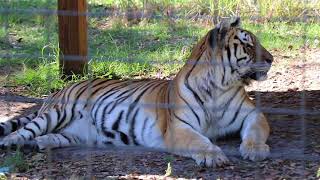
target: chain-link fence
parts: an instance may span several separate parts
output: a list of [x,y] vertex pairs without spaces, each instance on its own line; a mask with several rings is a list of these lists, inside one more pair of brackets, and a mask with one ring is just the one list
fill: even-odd
[[[70,84],[86,79],[92,80],[97,77],[112,79],[143,79],[147,78],[165,80],[170,88],[176,75],[184,64],[201,65],[196,59],[187,61],[191,54],[192,48],[214,25],[226,18],[237,16],[241,17],[243,28],[254,33],[275,58],[267,81],[255,82],[246,88],[257,109],[265,113],[271,128],[271,134],[267,142],[272,150],[268,160],[260,162],[254,162],[242,159],[239,151],[240,139],[235,137],[211,140],[221,148],[231,161],[229,165],[213,169],[200,167],[191,159],[166,153],[166,148],[148,148],[141,146],[116,146],[108,145],[102,148],[91,148],[79,147],[48,150],[41,154],[28,154],[24,155],[25,167],[24,172],[18,169],[22,176],[33,178],[54,178],[59,179],[87,177],[92,178],[162,179],[168,177],[215,179],[260,179],[289,178],[314,179],[319,173],[320,151],[319,130],[320,105],[319,44],[320,28],[319,23],[320,1],[253,1],[247,0],[229,1],[225,0],[203,1],[150,1],[146,0],[120,1],[87,0],[88,10],[84,15],[73,11],[58,11],[57,2],[48,0],[18,1],[7,0],[0,3],[0,17],[2,28],[0,32],[0,72],[2,85],[0,98],[1,122],[16,116],[23,116],[39,109],[39,105],[44,101],[48,94],[55,92]],[[84,58],[89,60],[87,74],[82,77],[75,75],[68,79],[62,79],[59,68],[58,16],[82,16],[87,15],[88,27],[88,55]],[[173,103],[135,102],[136,96],[132,93],[125,101],[116,106],[128,109],[138,105],[140,109],[178,109],[188,112],[191,108],[193,113],[186,116],[197,116],[197,111],[204,109],[198,102],[177,104]],[[2,167],[11,166],[8,159],[12,151],[1,151]],[[240,110],[238,105],[226,112],[234,116]],[[225,106],[221,107],[208,106],[217,113],[225,111]],[[68,61],[79,60],[79,54],[68,55]],[[75,103],[69,100],[60,102],[56,104]],[[88,84],[87,91],[94,92],[92,86]],[[134,86],[132,81],[128,81],[127,86]],[[129,129],[127,137],[132,142]],[[88,101],[82,102],[76,99],[77,103],[82,104]],[[30,98],[21,94],[36,97]],[[224,67],[231,65],[222,63]],[[203,64],[208,67],[213,64]],[[231,101],[227,96],[225,101]],[[183,153],[186,149],[180,149]]]

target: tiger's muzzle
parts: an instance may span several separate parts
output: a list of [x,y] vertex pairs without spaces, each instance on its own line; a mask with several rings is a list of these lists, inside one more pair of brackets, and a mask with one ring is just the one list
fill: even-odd
[[251,71],[248,75],[250,79],[256,80],[258,81],[262,81],[267,79],[267,74],[271,67],[271,65],[273,61],[273,57],[269,52],[268,54],[269,56],[263,60],[255,63],[251,66]]

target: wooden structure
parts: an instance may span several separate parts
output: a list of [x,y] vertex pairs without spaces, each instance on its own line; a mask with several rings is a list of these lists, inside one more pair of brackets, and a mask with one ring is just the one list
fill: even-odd
[[86,0],[58,0],[58,12],[59,34],[60,62],[61,73],[62,71],[63,75],[68,77],[69,75],[76,74],[81,75],[87,72],[88,54],[88,46],[87,39],[88,41],[87,32],[87,5]]

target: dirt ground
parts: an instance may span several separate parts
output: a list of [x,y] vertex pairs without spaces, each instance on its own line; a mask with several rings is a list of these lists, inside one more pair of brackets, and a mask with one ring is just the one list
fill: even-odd
[[[252,84],[248,89],[250,96],[260,104],[268,117],[272,130],[268,143],[271,148],[271,158],[261,162],[252,162],[241,159],[238,149],[240,142],[239,137],[223,138],[216,143],[227,153],[232,163],[228,166],[219,168],[202,168],[197,166],[193,160],[161,152],[149,151],[138,149],[92,149],[76,148],[60,149],[41,154],[33,153],[26,155],[26,160],[30,166],[27,171],[8,175],[13,178],[25,177],[32,179],[67,179],[65,178],[76,179],[83,177],[94,179],[174,179],[179,178],[218,179],[315,179],[320,167],[320,73],[320,49],[301,50],[298,52],[286,53],[274,51],[275,60],[267,81]],[[41,100],[16,95],[18,90],[14,88],[0,88],[0,122],[16,116],[26,115],[39,107]],[[170,176],[164,175],[170,161],[172,172]],[[0,157],[6,157],[9,152],[1,151]]]

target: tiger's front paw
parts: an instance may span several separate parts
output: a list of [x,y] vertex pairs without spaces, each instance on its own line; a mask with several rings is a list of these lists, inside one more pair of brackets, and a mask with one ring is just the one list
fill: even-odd
[[19,145],[20,145],[24,143],[24,139],[15,133],[13,133],[3,138],[0,142],[0,147],[3,148]]
[[245,159],[249,159],[253,161],[260,161],[266,159],[270,154],[270,149],[268,145],[264,143],[258,144],[251,141],[243,141],[240,146],[240,150],[241,156]]
[[212,167],[221,166],[229,164],[229,160],[228,159],[223,152],[218,146],[211,146],[211,147],[204,151],[201,151],[192,155],[192,157],[196,162],[199,165],[208,167]]

